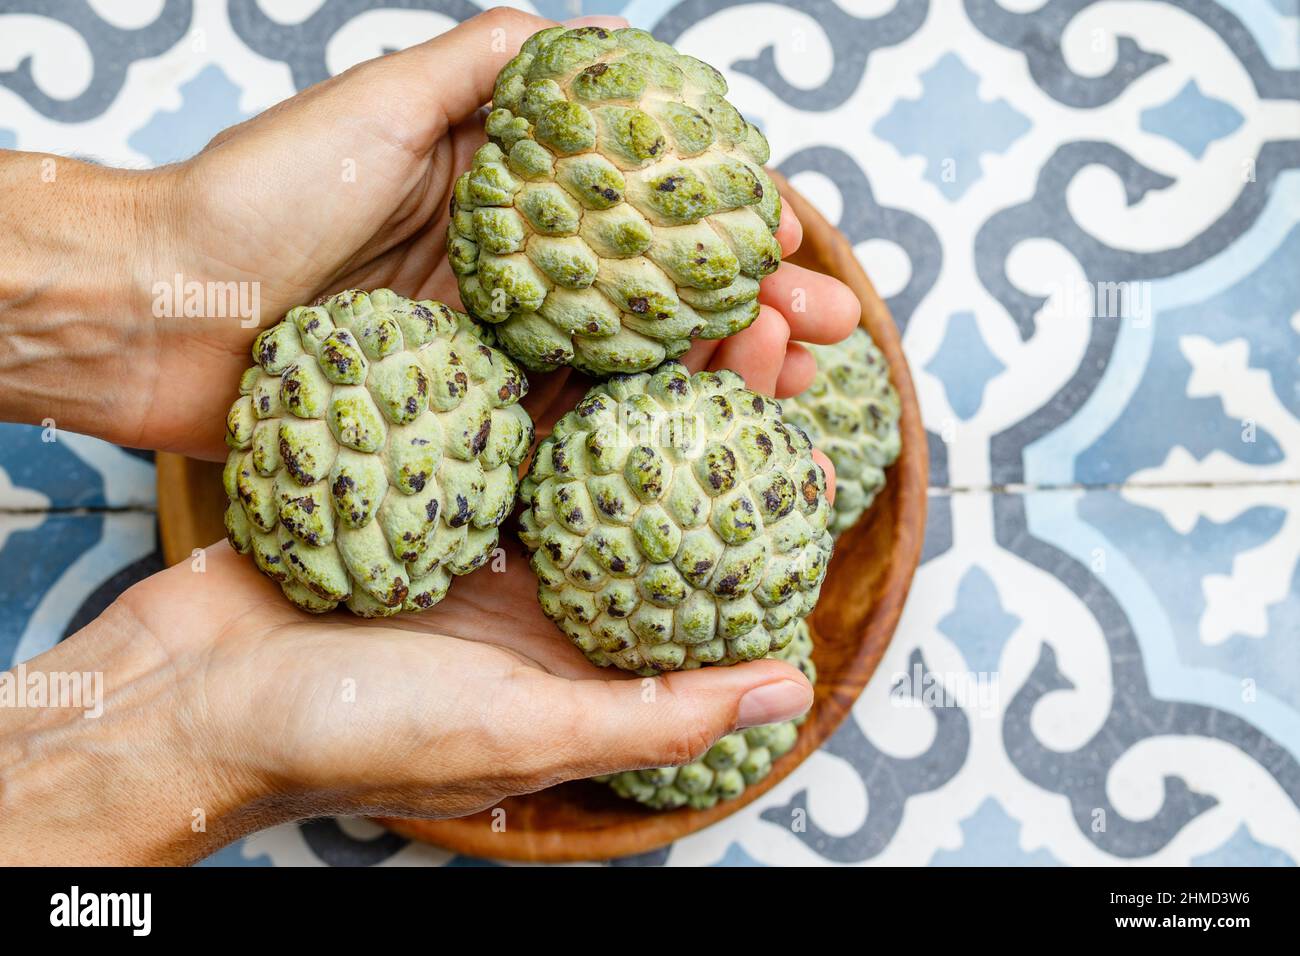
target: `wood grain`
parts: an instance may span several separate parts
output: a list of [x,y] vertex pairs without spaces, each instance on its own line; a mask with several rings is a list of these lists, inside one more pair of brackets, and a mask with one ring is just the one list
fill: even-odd
[[[929,454],[914,389],[892,317],[857,261],[847,240],[775,173],[785,202],[803,223],[804,241],[792,262],[838,277],[853,289],[863,305],[863,324],[887,357],[901,402],[902,452],[888,474],[888,484],[865,517],[839,538],[819,603],[811,619],[819,679],[813,708],[793,750],[777,762],[768,778],[746,789],[741,798],[701,811],[682,809],[659,814],[614,796],[606,786],[578,781],[500,803],[504,816],[488,811],[454,820],[380,820],[398,833],[464,854],[525,861],[568,861],[605,859],[650,851],[716,822],[770,790],[824,742],[842,722],[876,668],[896,627],[923,546]],[[220,483],[221,465],[158,454],[158,501],[164,553],[169,565],[223,536],[224,497]]]

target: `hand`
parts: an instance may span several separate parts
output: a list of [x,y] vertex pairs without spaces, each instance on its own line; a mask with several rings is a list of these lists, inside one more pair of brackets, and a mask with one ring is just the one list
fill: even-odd
[[[0,418],[38,422],[52,416],[60,426],[132,446],[173,450],[215,459],[225,456],[222,427],[257,329],[244,327],[238,318],[153,318],[151,289],[154,282],[258,283],[263,328],[294,307],[340,289],[389,287],[405,295],[459,303],[444,247],[451,185],[484,139],[477,110],[489,99],[496,74],[528,36],[552,22],[502,7],[477,16],[431,41],[356,66],[217,136],[203,152],[186,163],[145,174],[132,174],[58,160],[59,177],[49,187],[19,188],[36,181],[39,156],[0,153],[0,195],[26,201],[0,204],[0,252],[12,242],[19,251],[0,259],[0,372],[25,379],[8,397],[0,396]],[[762,283],[760,316],[748,330],[721,342],[698,342],[685,359],[693,369],[731,367],[755,390],[784,397],[806,388],[813,374],[812,357],[792,341],[833,342],[844,338],[858,321],[859,304],[842,283],[786,262]],[[553,402],[567,375],[529,376],[538,395],[529,410]],[[787,207],[777,236],[787,256],[799,245],[801,228]],[[73,221],[58,242],[31,233],[48,231],[61,208]],[[9,284],[23,290],[39,284],[40,295],[15,294],[11,309],[3,309]],[[802,290],[805,312],[790,307],[795,290]],[[615,18],[587,18],[584,22],[622,26]],[[103,268],[83,279],[87,261]],[[33,243],[43,248],[37,257],[24,254]]]
[[719,736],[737,728],[793,718],[811,705],[811,687],[797,669],[776,660],[676,673],[649,681],[593,667],[543,616],[535,598],[536,583],[522,556],[510,555],[504,574],[484,568],[457,583],[446,600],[424,614],[365,622],[339,616],[312,618],[287,605],[276,586],[223,543],[208,549],[203,574],[182,563],[130,589],[95,623],[27,666],[28,672],[103,672],[106,688],[102,718],[85,719],[81,710],[0,708],[0,863],[188,863],[253,830],[293,819],[336,813],[438,817],[469,813],[492,805],[503,797],[605,772],[686,762],[701,755]]

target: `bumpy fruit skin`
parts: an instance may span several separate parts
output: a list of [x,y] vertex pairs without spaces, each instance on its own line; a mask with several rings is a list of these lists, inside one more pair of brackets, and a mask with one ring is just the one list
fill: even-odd
[[497,543],[499,524],[513,508],[519,466],[534,439],[533,424],[519,402],[527,390],[526,378],[508,356],[488,345],[469,317],[435,301],[411,301],[388,290],[343,292],[314,307],[293,308],[281,322],[259,334],[252,349],[256,365],[245,372],[227,419],[226,524],[230,543],[278,583],[292,603],[310,612],[328,612],[342,602],[357,615],[372,617],[428,608],[445,597],[452,575],[466,574],[486,562]]
[[812,459],[808,437],[783,421],[778,403],[746,389],[740,377],[729,371],[690,374],[678,362],[668,362],[652,373],[615,377],[591,390],[540,445],[521,488],[520,537],[531,551],[543,610],[593,662],[644,674],[755,659],[786,646],[817,600],[832,550],[824,474]]
[[479,319],[496,324],[502,345],[529,369],[547,371],[567,364],[599,376],[647,370],[686,351],[693,337],[720,338],[747,328],[758,314],[758,282],[780,264],[780,248],[774,236],[781,215],[778,192],[762,169],[770,154],[764,136],[726,101],[727,84],[716,70],[637,29],[556,28],[533,35],[498,77],[486,126],[490,139],[455,185],[447,250],[466,308]]
[[[619,796],[635,800],[655,810],[670,810],[685,806],[695,809],[709,809],[721,801],[734,799],[770,774],[773,763],[793,747],[802,717],[794,721],[751,728],[722,737],[702,758],[682,766],[626,772],[594,778],[597,782],[608,783]],[[794,638],[785,648],[770,655],[799,667],[813,683],[817,679],[812,657],[812,641],[806,623],[801,621]]]
[[900,451],[899,417],[900,407],[898,396],[889,379],[889,368],[883,355],[864,329],[856,329],[848,339],[834,345],[809,345],[819,368],[813,383],[804,393],[783,402],[785,418],[806,432],[815,446],[830,458],[836,469],[836,494],[831,529],[835,537],[856,522],[886,483],[885,469],[894,463]]

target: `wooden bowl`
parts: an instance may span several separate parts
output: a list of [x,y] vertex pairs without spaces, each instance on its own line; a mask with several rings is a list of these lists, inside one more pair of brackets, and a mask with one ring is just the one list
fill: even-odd
[[[501,859],[550,862],[607,859],[654,850],[720,820],[770,790],[835,731],[877,667],[897,624],[923,546],[929,454],[914,390],[894,320],[857,261],[846,238],[774,173],[788,207],[794,209],[804,228],[803,244],[791,261],[838,278],[852,288],[863,304],[863,323],[888,360],[901,403],[902,450],[885,487],[861,521],[839,538],[818,605],[811,619],[818,676],[814,706],[800,732],[795,748],[776,762],[770,775],[737,798],[706,810],[651,811],[614,795],[606,786],[580,780],[500,803],[504,816],[487,811],[454,820],[380,820],[397,833],[464,854]],[[157,456],[158,503],[161,541],[169,565],[224,536],[221,465],[162,453]],[[497,819],[504,820],[504,829],[493,828]]]

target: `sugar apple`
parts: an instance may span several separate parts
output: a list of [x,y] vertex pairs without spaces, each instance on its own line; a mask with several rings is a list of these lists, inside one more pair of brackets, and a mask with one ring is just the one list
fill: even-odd
[[520,537],[531,551],[543,610],[595,664],[616,666],[644,674],[759,658],[786,645],[816,602],[832,550],[825,478],[802,431],[783,422],[778,403],[745,388],[742,378],[730,371],[690,373],[678,362],[668,362],[653,372],[615,377],[591,389],[539,447],[521,489]]
[[694,337],[721,338],[747,328],[758,314],[758,282],[778,266],[782,252],[774,236],[781,214],[779,194],[762,168],[770,153],[764,136],[725,99],[728,84],[716,70],[637,29],[555,28],[535,33],[498,76],[486,128],[490,139],[455,185],[447,249],[464,304],[476,318],[496,324],[502,345],[529,369],[547,371],[566,364],[599,376],[647,370],[684,352]]
[[[804,718],[751,728],[724,736],[701,758],[683,766],[624,772],[595,778],[598,782],[608,783],[619,796],[635,800],[654,809],[665,810],[688,806],[697,809],[708,809],[720,801],[738,798],[747,787],[768,776],[775,760],[789,751],[796,741],[798,727]],[[795,636],[785,648],[769,655],[799,667],[811,681],[816,682],[816,670],[811,658],[812,640],[805,622],[800,621]]]
[[815,446],[829,457],[836,469],[836,495],[830,529],[836,536],[854,524],[886,483],[885,469],[894,463],[900,451],[899,417],[900,407],[898,396],[889,378],[889,366],[866,330],[859,328],[837,345],[808,345],[819,366],[814,382],[804,393],[783,402],[785,419],[805,431]]
[[227,419],[226,526],[231,544],[281,585],[286,596],[305,611],[324,612],[345,601],[352,612],[368,617],[426,608],[443,599],[453,575],[466,574],[486,562],[497,543],[499,524],[513,508],[519,465],[533,442],[533,424],[520,404],[528,381],[510,358],[486,343],[470,318],[436,301],[412,301],[387,290],[342,292],[317,306],[294,308],[282,321],[258,334],[251,351],[256,365],[245,372]]

